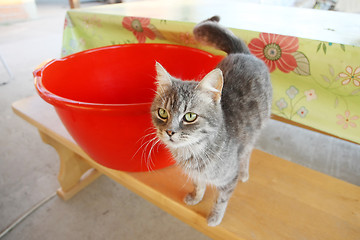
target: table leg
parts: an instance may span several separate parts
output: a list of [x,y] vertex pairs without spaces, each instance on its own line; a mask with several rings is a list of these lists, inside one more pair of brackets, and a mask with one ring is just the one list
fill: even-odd
[[41,137],[44,142],[54,147],[59,155],[60,161],[60,169],[59,173],[58,178],[61,188],[57,190],[58,196],[65,200],[69,199],[88,185],[98,178],[101,174],[99,171],[93,168],[79,155],[70,150],[65,146],[59,142],[49,136],[45,133],[39,131]]

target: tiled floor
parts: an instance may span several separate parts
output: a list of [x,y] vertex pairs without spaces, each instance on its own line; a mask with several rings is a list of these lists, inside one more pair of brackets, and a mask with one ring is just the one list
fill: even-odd
[[[54,149],[42,143],[36,129],[12,113],[10,104],[19,99],[36,94],[32,82],[32,70],[44,60],[60,56],[63,24],[67,3],[63,5],[38,5],[38,19],[4,25],[0,25],[0,54],[6,61],[14,76],[6,85],[0,86],[0,232],[43,199],[53,195],[58,186],[57,173],[59,166],[58,157]],[[98,180],[66,203],[55,196],[29,216],[2,238],[7,240],[58,239],[188,239],[200,240],[208,238],[119,185],[105,177],[100,177]],[[360,146],[272,121],[266,129],[258,142],[257,147],[266,151],[356,184],[360,185]],[[8,80],[8,74],[0,62],[0,80]]]

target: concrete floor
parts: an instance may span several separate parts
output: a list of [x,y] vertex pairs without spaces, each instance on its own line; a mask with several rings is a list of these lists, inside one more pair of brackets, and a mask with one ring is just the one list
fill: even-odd
[[[19,99],[36,94],[33,85],[32,70],[44,60],[60,56],[64,16],[68,6],[65,2],[64,5],[38,5],[38,19],[4,25],[0,25],[0,54],[6,61],[14,76],[11,81],[0,61],[0,82],[10,80],[7,84],[0,86],[0,233],[9,225],[43,199],[53,195],[58,186],[57,175],[59,166],[58,157],[54,149],[42,143],[36,129],[12,113],[10,104]],[[3,240],[72,239],[191,239],[199,240],[208,238],[119,185],[105,177],[100,178],[66,203],[57,197],[53,197],[4,236]],[[355,184],[360,185],[360,146],[277,122],[271,121],[258,142],[257,147],[268,152]]]

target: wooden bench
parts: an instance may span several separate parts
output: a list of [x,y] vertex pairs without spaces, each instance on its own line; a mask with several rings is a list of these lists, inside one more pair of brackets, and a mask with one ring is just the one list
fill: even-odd
[[13,109],[15,113],[37,128],[44,142],[54,147],[59,154],[61,163],[58,179],[61,187],[58,191],[58,195],[66,201],[102,174],[107,176],[119,183],[176,217],[212,238],[217,239],[320,239],[328,240],[333,239],[360,239],[360,187],[353,185],[255,149],[251,157],[250,180],[245,183],[240,183],[231,199],[223,221],[218,227],[207,227],[206,218],[211,208],[215,193],[213,189],[208,189],[203,202],[195,206],[186,206],[183,202],[184,195],[192,190],[192,185],[182,173],[180,169],[174,166],[153,172],[131,173],[109,169],[98,164],[89,157],[74,141],[63,126],[51,105],[47,104],[37,96],[14,102]]

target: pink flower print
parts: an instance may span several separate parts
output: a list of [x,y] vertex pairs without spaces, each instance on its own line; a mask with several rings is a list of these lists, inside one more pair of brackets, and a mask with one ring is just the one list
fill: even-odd
[[303,105],[297,112],[297,113],[301,118],[305,118],[308,113],[308,111]]
[[276,106],[282,111],[283,109],[287,108],[288,104],[284,98],[282,98],[276,102]]
[[67,27],[72,28],[73,26],[73,25],[71,21],[69,16],[67,15],[66,15],[64,23],[64,31]]
[[68,20],[69,19],[65,18],[64,27],[65,30],[68,25]]
[[346,85],[353,81],[353,84],[357,87],[359,87],[360,85],[360,67],[356,67],[353,71],[353,69],[351,66],[347,66],[345,69],[345,72],[342,72],[338,74],[338,77],[343,78],[342,81],[342,85]]
[[340,120],[336,123],[343,126],[343,129],[347,129],[350,125],[353,128],[357,127],[357,125],[354,121],[359,119],[359,116],[355,115],[354,116],[350,116],[350,111],[346,110],[348,111],[345,111],[345,115],[338,114],[336,117]]
[[311,101],[317,99],[317,96],[314,89],[310,89],[310,90],[304,92],[304,93],[306,97],[307,101]]
[[154,40],[156,36],[156,35],[149,27],[150,23],[150,19],[148,18],[134,17],[124,17],[122,23],[123,27],[132,32],[135,36],[139,43],[145,43],[147,37],[148,39]]
[[270,72],[272,72],[277,68],[283,72],[288,73],[294,70],[298,65],[293,53],[295,53],[299,47],[299,43],[298,38],[289,36],[285,36],[276,34],[264,33],[260,33],[259,38],[252,39],[248,46],[252,54],[264,61],[269,68]]

